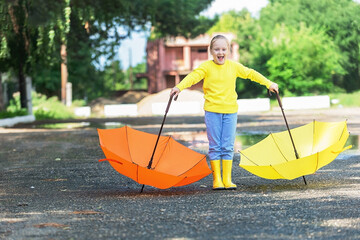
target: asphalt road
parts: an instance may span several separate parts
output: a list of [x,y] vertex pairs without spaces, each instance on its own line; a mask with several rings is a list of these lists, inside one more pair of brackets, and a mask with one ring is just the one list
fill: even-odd
[[[235,154],[233,176],[233,180],[239,187],[234,191],[211,191],[212,180],[211,175],[193,184],[182,187],[161,190],[146,186],[144,192],[140,194],[141,185],[119,174],[106,162],[97,162],[104,157],[99,145],[96,129],[76,129],[68,130],[32,129],[25,125],[10,129],[0,129],[0,239],[172,239],[360,239],[360,153],[358,141],[353,149],[339,155],[337,159],[314,174],[306,177],[309,184],[305,186],[301,178],[290,181],[286,180],[268,180],[257,177],[238,167],[239,155]],[[289,124],[294,127],[312,119],[323,120],[333,120],[348,119],[349,130],[356,138],[360,133],[360,109],[344,110],[339,111],[289,112]],[[240,132],[284,130],[283,119],[278,113],[240,115],[238,128]],[[200,131],[205,129],[201,117],[176,118],[172,116],[164,127],[164,132]],[[138,129],[149,132],[158,132],[159,118],[117,119]],[[92,121],[106,121],[97,119]]]

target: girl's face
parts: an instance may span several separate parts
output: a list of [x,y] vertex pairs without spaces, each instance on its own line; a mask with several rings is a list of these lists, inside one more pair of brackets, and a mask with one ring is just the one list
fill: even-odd
[[211,55],[212,55],[215,63],[220,65],[224,64],[228,53],[228,44],[226,40],[224,39],[217,39],[217,40],[213,42],[212,48],[210,50]]

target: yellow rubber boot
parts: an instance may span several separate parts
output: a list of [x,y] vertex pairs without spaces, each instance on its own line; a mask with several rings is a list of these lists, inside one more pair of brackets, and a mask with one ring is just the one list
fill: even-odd
[[221,171],[220,160],[214,160],[210,161],[212,172],[213,170],[213,190],[221,190],[225,189],[221,177]]
[[230,190],[234,190],[238,187],[233,183],[232,183],[231,177],[232,171],[232,160],[222,160],[223,174],[223,182],[225,189]]

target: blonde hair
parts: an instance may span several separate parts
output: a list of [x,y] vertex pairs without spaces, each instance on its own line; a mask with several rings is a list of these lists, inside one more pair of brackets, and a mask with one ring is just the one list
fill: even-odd
[[210,51],[213,47],[213,45],[215,42],[216,41],[220,39],[224,39],[226,42],[229,50],[230,46],[229,41],[224,35],[217,35],[213,37],[210,42],[210,47],[209,45]]

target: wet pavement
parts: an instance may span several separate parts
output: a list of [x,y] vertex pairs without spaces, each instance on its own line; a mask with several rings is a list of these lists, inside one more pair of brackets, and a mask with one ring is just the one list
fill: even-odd
[[[233,180],[239,187],[234,191],[211,191],[212,180],[211,175],[195,183],[182,187],[161,190],[146,186],[144,192],[140,194],[141,185],[119,174],[106,162],[97,162],[104,156],[100,148],[95,127],[106,128],[118,127],[126,124],[142,131],[157,133],[163,116],[157,117],[77,120],[74,128],[74,121],[64,121],[60,129],[42,125],[56,123],[51,121],[20,125],[7,129],[0,129],[0,239],[360,239],[360,152],[359,148],[360,122],[360,108],[355,109],[336,109],[313,111],[295,111],[287,113],[288,121],[292,129],[313,120],[326,121],[341,121],[347,119],[351,135],[347,144],[353,144],[353,148],[342,153],[333,162],[321,169],[317,173],[306,177],[308,185],[304,185],[301,178],[290,181],[286,180],[267,180],[254,176],[238,166],[239,154],[235,153],[233,171]],[[276,111],[265,113],[256,113],[239,116],[236,151],[247,147],[260,140],[269,133],[286,130],[282,116]],[[164,135],[171,135],[180,142],[190,148],[203,153],[207,153],[207,141],[202,116],[190,116],[188,117],[168,117],[163,130]]]

